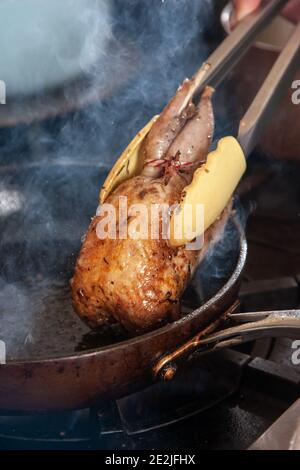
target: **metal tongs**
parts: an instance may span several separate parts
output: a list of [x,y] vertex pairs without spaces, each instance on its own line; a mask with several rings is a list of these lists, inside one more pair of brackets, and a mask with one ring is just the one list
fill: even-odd
[[[174,351],[161,358],[153,367],[153,376],[168,379],[172,378],[177,369],[177,361],[189,356],[196,351],[198,355],[204,354],[261,338],[282,336],[292,338],[300,338],[300,310],[246,313],[235,313],[237,306],[233,305],[221,318]],[[295,29],[287,44],[281,53],[245,115],[240,122],[237,140],[240,144],[246,157],[252,152],[267,121],[271,120],[272,112],[286,88],[299,63],[300,55],[300,23]],[[269,23],[274,16],[287,4],[289,0],[273,0],[268,2],[264,2],[261,8],[243,20],[203,64],[194,76],[194,85],[186,101],[187,102],[200,93],[207,84],[214,87],[225,78],[249,48],[255,38]],[[216,331],[223,325],[223,329]]]
[[[206,85],[215,87],[223,81],[251,46],[256,37],[285,6],[289,0],[273,0],[264,2],[261,8],[244,19],[231,33],[202,65],[194,76],[194,84],[182,106],[183,109],[189,100],[200,94]],[[266,121],[270,120],[272,113],[294,72],[299,65],[300,53],[300,23],[295,29],[290,39],[278,58],[247,112],[240,122],[239,130],[237,138],[247,158],[257,143],[261,132],[265,128]]]

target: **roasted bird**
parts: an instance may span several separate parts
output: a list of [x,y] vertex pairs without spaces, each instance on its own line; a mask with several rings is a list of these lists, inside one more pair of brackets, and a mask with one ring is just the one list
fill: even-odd
[[[230,203],[221,215],[205,233],[203,248],[196,250],[188,250],[185,245],[172,247],[169,240],[162,236],[162,223],[160,223],[158,238],[141,237],[134,215],[130,215],[127,221],[134,236],[99,239],[97,228],[102,216],[97,214],[93,219],[88,230],[77,261],[74,276],[71,282],[73,306],[82,319],[93,328],[115,321],[119,322],[128,330],[134,333],[143,332],[178,318],[180,311],[180,299],[197,266],[203,258],[212,240],[221,235],[230,211]],[[128,206],[142,203],[149,211],[154,204],[166,204],[170,207],[182,200],[186,188],[191,182],[195,171],[205,163],[211,145],[214,128],[214,120],[211,99],[213,91],[210,87],[206,87],[202,94],[199,104],[195,105],[189,98],[193,80],[185,80],[159,117],[151,122],[151,128],[142,139],[135,157],[137,164],[136,175],[128,179],[124,167],[113,172],[114,178],[109,188],[105,186],[102,192],[102,201],[113,206],[119,214],[121,198],[126,197]],[[117,220],[116,235],[122,230]],[[121,169],[125,176],[120,180]]]

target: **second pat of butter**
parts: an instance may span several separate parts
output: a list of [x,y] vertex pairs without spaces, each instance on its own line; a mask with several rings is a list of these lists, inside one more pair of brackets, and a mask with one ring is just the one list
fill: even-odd
[[[206,163],[197,170],[194,175],[191,184],[186,187],[184,191],[185,194],[180,205],[180,209],[174,213],[171,219],[170,244],[173,246],[180,246],[188,243],[196,237],[200,236],[215,222],[227,205],[238,184],[246,169],[246,160],[242,149],[237,140],[233,137],[225,137],[220,140],[216,150],[209,153]],[[197,206],[202,205],[204,212],[204,222],[197,220]],[[184,214],[189,214],[189,222],[185,220]]]

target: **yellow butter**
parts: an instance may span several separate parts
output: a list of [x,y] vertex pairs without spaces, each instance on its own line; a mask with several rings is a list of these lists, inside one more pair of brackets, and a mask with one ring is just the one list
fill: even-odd
[[[170,232],[170,244],[173,246],[180,246],[191,242],[194,238],[203,235],[204,231],[210,227],[218,218],[228,203],[246,169],[246,160],[242,149],[237,140],[233,137],[225,137],[220,140],[218,144],[217,149],[209,154],[205,165],[196,170],[191,184],[184,189],[182,201],[179,210],[174,213],[171,219]],[[204,215],[204,222],[199,215],[199,208],[203,207]],[[191,214],[189,224],[184,216],[185,213]]]
[[143,160],[139,156],[139,151],[143,141],[149,132],[153,124],[157,120],[158,116],[154,116],[144,128],[139,132],[136,135],[121,155],[111,170],[104,183],[100,192],[99,200],[100,204],[104,203],[109,194],[123,182],[141,173],[143,166]]

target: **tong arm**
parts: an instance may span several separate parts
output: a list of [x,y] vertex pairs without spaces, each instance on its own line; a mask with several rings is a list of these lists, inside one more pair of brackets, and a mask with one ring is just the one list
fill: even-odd
[[227,76],[247,51],[253,42],[255,38],[283,8],[288,2],[288,0],[273,0],[263,2],[261,7],[249,15],[239,23],[231,33],[219,46],[201,66],[198,71],[193,75],[194,83],[182,106],[181,111],[185,108],[189,101],[199,95],[205,86],[208,85],[215,87]]

